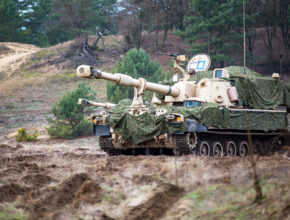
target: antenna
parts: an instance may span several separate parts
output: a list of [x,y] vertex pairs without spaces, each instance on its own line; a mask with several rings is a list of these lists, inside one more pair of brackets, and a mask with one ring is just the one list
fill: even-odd
[[280,74],[282,77],[282,59],[283,55],[281,52],[279,56],[280,60],[279,58],[280,66]]
[[245,22],[245,0],[243,0],[243,38],[244,54],[244,75],[246,75],[246,37]]

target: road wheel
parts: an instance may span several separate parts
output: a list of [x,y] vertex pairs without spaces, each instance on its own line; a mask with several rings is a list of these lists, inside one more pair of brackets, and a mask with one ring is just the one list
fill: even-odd
[[145,150],[145,155],[148,156],[151,154],[150,150],[151,149],[147,148]]
[[235,142],[231,141],[228,141],[226,144],[225,153],[226,155],[231,157],[236,156],[237,152],[237,148]]
[[240,142],[238,149],[238,155],[243,157],[248,155],[249,150],[249,146],[247,142],[245,141],[241,141],[243,142]]
[[280,136],[277,136],[273,138],[271,142],[272,142],[272,149],[273,147],[272,151],[274,152],[278,152],[285,144],[285,140],[284,138]]
[[206,141],[202,141],[198,147],[198,150],[197,151],[200,156],[209,156],[210,154],[210,146],[208,142]]
[[223,147],[221,143],[219,142],[214,142],[212,146],[212,156],[215,157],[223,157]]
[[266,154],[265,151],[265,147],[263,143],[259,140],[258,139],[254,141],[253,145],[254,149],[254,153],[258,153],[260,155],[264,156]]

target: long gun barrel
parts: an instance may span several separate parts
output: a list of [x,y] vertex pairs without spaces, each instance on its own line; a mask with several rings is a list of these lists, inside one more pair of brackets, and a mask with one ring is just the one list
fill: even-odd
[[180,54],[176,53],[170,53],[160,52],[160,51],[156,53],[159,55],[165,55],[174,57],[178,57]]
[[124,74],[118,73],[113,74],[104,72],[93,67],[85,65],[82,65],[77,68],[77,75],[82,78],[90,78],[103,79],[115,82],[118,85],[130,87],[134,87],[138,89],[144,87],[144,89],[155,92],[165,95],[169,95],[174,97],[178,96],[180,92],[178,88],[170,87],[171,86],[161,85],[156,83],[146,82],[145,79],[139,78],[141,79],[135,79],[130,76]]
[[109,103],[103,103],[91,101],[84,99],[79,99],[78,102],[79,105],[84,105],[93,106],[102,107],[108,109],[110,109],[116,106],[115,104]]

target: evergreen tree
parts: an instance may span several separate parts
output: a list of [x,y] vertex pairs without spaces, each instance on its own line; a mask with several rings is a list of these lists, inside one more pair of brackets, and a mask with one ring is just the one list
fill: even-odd
[[104,1],[106,0],[52,0],[53,8],[62,26],[73,34],[74,37],[81,37],[86,36],[90,33],[95,33],[96,29],[96,26],[104,27],[108,27],[111,25],[107,25],[111,22],[109,19],[112,11],[114,11],[114,5],[116,2],[116,0]]
[[49,17],[51,14],[52,9],[50,0],[34,0],[33,4],[31,6],[31,12],[28,14],[27,23],[26,25],[28,30],[30,30],[31,34],[31,40],[33,43],[43,47],[45,46],[49,46],[50,44],[49,43],[47,34],[44,28],[44,24],[49,21]]
[[184,32],[179,31],[178,33],[187,40],[192,48],[190,52],[193,54],[200,53],[207,53],[210,55],[214,65],[218,65],[222,61],[230,63],[234,61],[230,54],[240,46],[241,35],[236,32],[236,28],[241,29],[241,25],[242,17],[238,16],[237,11],[242,10],[241,3],[240,1],[230,0],[192,0],[190,7],[190,16],[186,17],[187,26]]
[[[136,79],[141,77],[151,82],[158,82],[164,79],[160,65],[156,62],[152,62],[149,55],[142,49],[135,49],[135,48],[128,51],[126,55],[122,60],[122,61],[117,63],[114,72],[117,73],[121,73],[126,74]],[[107,84],[107,96],[109,101],[115,103],[119,102],[120,100],[128,98],[132,99],[134,95],[134,89],[129,87],[118,86],[113,83],[109,82]],[[146,92],[147,96],[145,98],[149,99],[149,94]]]
[[47,117],[48,123],[49,121],[49,126],[46,128],[50,136],[56,138],[72,138],[76,137],[80,135],[91,133],[92,129],[90,129],[92,124],[84,119],[84,106],[77,104],[78,99],[81,98],[92,100],[94,100],[96,94],[90,87],[85,85],[84,83],[80,83],[76,89],[72,91],[68,92],[59,100],[53,105],[52,111],[54,118]]
[[18,10],[16,2],[13,0],[0,0],[0,41],[17,41],[21,40],[20,37],[20,33],[22,32],[21,28],[23,23],[23,20]]

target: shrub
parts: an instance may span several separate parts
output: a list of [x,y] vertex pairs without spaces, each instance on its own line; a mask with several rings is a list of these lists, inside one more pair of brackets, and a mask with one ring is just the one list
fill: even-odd
[[[132,77],[137,79],[141,77],[151,82],[158,82],[164,79],[164,75],[162,74],[162,70],[160,65],[156,62],[152,62],[149,55],[142,49],[134,49],[129,50],[125,56],[121,61],[117,63],[114,69],[114,73],[121,73],[129,75]],[[117,103],[121,100],[127,98],[132,99],[134,95],[134,89],[129,87],[118,86],[111,82],[107,82],[107,96],[110,102]],[[147,92],[145,98],[146,100],[150,99],[150,95],[152,98],[152,93]]]
[[87,88],[84,83],[80,83],[75,91],[68,92],[58,101],[53,105],[52,112],[55,117],[54,119],[47,116],[47,121],[49,122],[49,126],[46,128],[50,136],[54,138],[67,138],[69,139],[77,137],[77,136],[91,134],[92,132],[92,124],[84,119],[84,113],[83,115],[84,108],[82,105],[78,105],[77,102],[79,98],[89,99],[91,100],[95,98],[96,94],[89,86]]
[[27,133],[26,129],[24,128],[19,128],[18,131],[18,133],[15,137],[18,142],[23,141],[36,141],[38,136],[38,130],[36,130],[31,134]]

